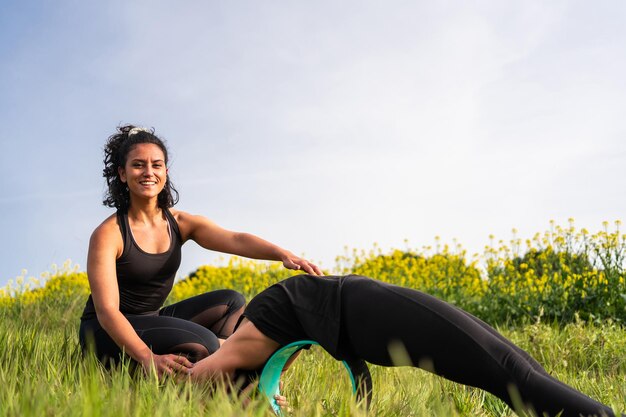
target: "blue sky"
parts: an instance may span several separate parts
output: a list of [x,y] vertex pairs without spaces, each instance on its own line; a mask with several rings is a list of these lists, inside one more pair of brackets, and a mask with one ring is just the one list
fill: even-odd
[[[300,2],[152,1],[122,2],[28,1],[5,5],[0,16],[0,212],[1,242],[0,285],[26,270],[34,277],[69,258],[84,269],[90,232],[112,211],[103,206],[102,145],[121,122],[149,126],[167,140],[172,152],[171,175],[181,194],[179,209],[207,216],[228,229],[252,232],[331,268],[344,247],[370,249],[375,242],[384,248],[431,245],[436,234],[449,243],[455,238],[472,252],[481,251],[491,233],[508,241],[514,226],[522,238],[547,229],[551,219],[563,224],[572,216],[578,226],[598,231],[603,220],[623,219],[626,202],[622,189],[626,159],[626,49],[626,3],[569,1],[504,3],[495,1],[389,1]],[[218,257],[191,244],[185,246],[179,277]]]

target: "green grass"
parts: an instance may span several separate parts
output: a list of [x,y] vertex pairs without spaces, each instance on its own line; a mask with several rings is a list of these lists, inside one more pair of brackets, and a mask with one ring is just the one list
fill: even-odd
[[[26,306],[15,306],[0,309],[0,416],[90,416],[97,417],[120,416],[272,416],[264,400],[255,397],[247,407],[224,390],[211,391],[208,387],[184,381],[158,380],[129,372],[127,363],[114,370],[105,370],[92,358],[83,358],[77,348],[77,333],[78,319],[84,301],[82,297]],[[555,376],[578,389],[620,411],[626,410],[626,332],[621,326],[609,322],[597,326],[580,322],[562,326],[540,323],[501,329],[503,333],[532,354]],[[501,401],[482,391],[461,386],[417,369],[371,367],[375,390],[370,416],[505,416],[514,415]],[[293,416],[366,416],[365,412],[354,403],[347,375],[341,364],[333,360],[323,350],[315,347],[300,356],[285,377],[286,393],[294,408]]]

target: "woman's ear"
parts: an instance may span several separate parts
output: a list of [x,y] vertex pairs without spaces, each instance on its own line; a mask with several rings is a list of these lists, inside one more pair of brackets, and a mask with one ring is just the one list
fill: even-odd
[[118,175],[122,183],[126,183],[127,181],[125,173],[125,169],[121,167],[118,167]]

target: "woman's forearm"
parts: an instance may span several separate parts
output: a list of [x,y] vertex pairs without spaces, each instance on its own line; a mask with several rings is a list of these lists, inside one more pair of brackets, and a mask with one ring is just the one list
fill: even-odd
[[292,253],[272,243],[250,233],[237,233],[234,238],[236,254],[242,256],[255,259],[260,259],[276,261],[282,261]]
[[150,363],[152,356],[152,352],[148,346],[141,340],[134,329],[124,315],[118,311],[111,311],[113,312],[101,313],[98,314],[98,320],[101,326],[114,341],[125,353],[138,362],[145,366]]
[[295,255],[291,252],[263,239],[248,233],[236,233],[232,239],[236,242],[233,246],[237,249],[232,253],[250,258],[279,261],[287,268],[297,270],[302,270],[307,273],[315,275],[323,275],[321,269],[312,263]]

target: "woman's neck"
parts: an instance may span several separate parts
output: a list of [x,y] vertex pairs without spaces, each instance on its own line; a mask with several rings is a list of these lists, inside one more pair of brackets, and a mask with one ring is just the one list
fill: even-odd
[[144,223],[154,223],[155,220],[163,218],[163,211],[158,205],[156,201],[133,201],[131,197],[131,203],[128,209],[128,216],[137,222]]

